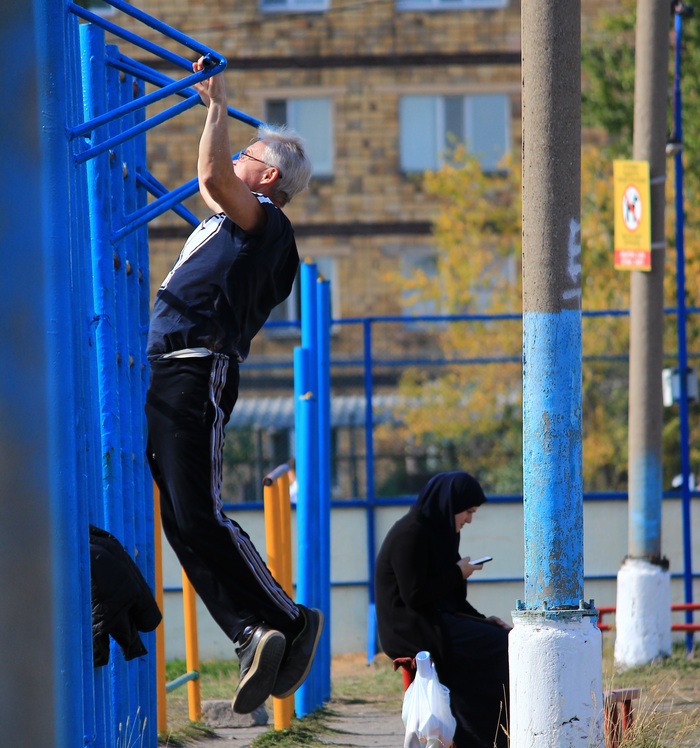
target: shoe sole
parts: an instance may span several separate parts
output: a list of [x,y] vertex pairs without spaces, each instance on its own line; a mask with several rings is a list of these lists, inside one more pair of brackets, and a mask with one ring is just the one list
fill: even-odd
[[276,698],[282,699],[290,696],[301,686],[308,675],[314,660],[316,651],[324,626],[324,616],[321,610],[317,610],[319,617],[319,623],[318,627],[306,669],[294,685],[283,693],[273,693],[272,695]]
[[232,710],[239,714],[246,714],[250,713],[263,704],[270,695],[275,683],[279,669],[286,647],[286,639],[280,631],[270,630],[259,640],[253,660],[248,671],[239,683],[232,702]]

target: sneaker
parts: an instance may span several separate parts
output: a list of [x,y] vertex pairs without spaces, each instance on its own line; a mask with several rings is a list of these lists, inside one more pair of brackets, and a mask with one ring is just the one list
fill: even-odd
[[286,638],[281,632],[259,624],[236,650],[240,666],[240,679],[232,703],[233,712],[247,715],[263,704],[270,695],[276,681],[280,664],[284,655],[286,646]]
[[280,667],[278,675],[271,694],[278,698],[286,698],[295,692],[302,684],[306,678],[311,667],[324,624],[324,616],[320,610],[307,608],[299,604],[300,613],[304,618],[304,626],[302,630],[291,643],[287,656]]

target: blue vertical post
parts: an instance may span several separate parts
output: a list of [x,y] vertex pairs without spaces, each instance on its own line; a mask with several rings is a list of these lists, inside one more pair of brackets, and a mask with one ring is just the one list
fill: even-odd
[[[112,222],[113,160],[107,152],[90,159],[86,165],[89,186],[88,195],[88,208],[91,230],[91,248],[94,307],[94,323],[99,405],[100,483],[100,507],[92,521],[121,539],[123,535],[122,510],[123,501],[122,486],[123,479],[121,454],[119,443],[121,427],[120,392],[116,355],[119,333],[116,302],[114,256],[110,235]],[[107,96],[104,31],[90,24],[82,24],[81,31],[83,84],[85,89],[84,118],[91,119],[107,111],[109,104]],[[94,674],[101,682],[101,693],[104,703],[105,722],[98,736],[98,747],[115,736],[123,716],[124,686],[126,670],[118,649],[112,641],[109,663]],[[91,146],[110,137],[109,127],[105,126],[93,132]]]
[[[76,623],[82,629],[82,689],[76,684],[73,698],[82,698],[84,743],[99,746],[98,738],[104,735],[107,716],[103,688],[104,680],[96,676],[92,653],[91,589],[89,557],[89,535],[88,524],[100,505],[102,485],[99,467],[99,424],[97,400],[98,377],[94,353],[95,346],[94,311],[90,251],[91,235],[87,204],[89,191],[85,168],[75,167],[71,169],[71,193],[69,205],[69,219],[72,227],[70,249],[74,271],[73,285],[71,289],[75,336],[74,354],[75,410],[74,415],[78,449],[74,456],[78,478],[78,489],[73,499],[78,523],[73,530],[80,546],[81,564],[76,572],[80,578],[80,598],[73,601]],[[69,94],[67,98],[67,113],[71,121],[76,121],[83,116],[83,95],[82,76],[70,73],[66,75]],[[79,28],[76,19],[69,17],[64,71],[78,71],[81,64]],[[68,146],[74,157],[78,142]]]
[[[297,508],[298,559],[297,589],[299,602],[320,608],[330,622],[330,293],[327,281],[319,281],[315,264],[308,261],[301,265],[302,346],[295,350],[295,415],[298,493]],[[330,695],[330,631],[328,627],[322,638],[309,677],[297,692],[295,701],[297,714],[301,716],[319,707]]]
[[328,280],[319,278],[316,284],[318,322],[317,326],[318,350],[317,371],[318,389],[319,494],[319,563],[320,607],[325,617],[326,635],[322,637],[318,649],[319,669],[318,674],[320,703],[330,699],[331,691],[330,673],[331,669],[331,589],[330,570],[331,564],[330,541],[331,528],[330,524],[331,488],[331,396],[330,351],[331,303],[330,284]]
[[[674,23],[674,101],[673,105],[675,140],[679,147],[674,156],[676,261],[677,282],[676,289],[677,311],[678,363],[680,387],[679,416],[681,462],[681,493],[683,524],[684,597],[686,603],[693,603],[693,589],[691,504],[689,426],[687,373],[688,365],[686,325],[685,270],[684,243],[684,182],[681,71],[682,29],[684,8],[675,8]],[[686,652],[693,652],[694,637],[692,632],[687,632],[686,637]],[[689,609],[685,614],[686,623],[693,623],[693,612]]]
[[[309,388],[311,378],[311,355],[305,347],[297,347],[294,352],[295,406],[296,471],[298,488],[296,510],[298,555],[297,568],[297,600],[305,605],[315,607],[315,578],[318,570],[316,566],[319,530],[316,511],[317,497],[318,453],[317,406],[316,397]],[[295,705],[297,716],[302,716],[312,711],[318,706],[313,689],[316,667],[315,663],[306,681],[295,693]]]
[[[104,351],[107,367],[115,366],[117,398],[109,405],[118,416],[118,426],[112,434],[112,443],[119,466],[119,480],[115,485],[115,497],[105,497],[105,508],[112,523],[111,529],[133,559],[135,545],[134,524],[134,494],[132,452],[130,359],[128,277],[127,273],[128,239],[113,240],[111,235],[115,227],[121,224],[124,214],[124,173],[128,167],[126,156],[128,146],[127,141],[113,147],[109,152],[110,159],[109,180],[110,210],[105,228],[109,242],[108,255],[112,262],[114,305],[115,346],[111,351]],[[140,708],[137,676],[138,672],[138,661],[126,662],[119,648],[113,644],[109,667],[112,673],[114,708],[119,721],[121,735],[132,733],[140,735],[143,716],[138,712]],[[107,65],[105,82],[108,110],[113,111],[125,103],[125,91],[129,77]],[[108,125],[109,136],[117,136],[127,128],[130,119],[122,116]]]
[[377,647],[375,589],[374,584],[374,575],[376,551],[374,461],[373,426],[373,412],[372,407],[373,389],[372,366],[372,322],[371,318],[364,318],[363,323],[363,352],[364,374],[365,414],[365,464],[366,486],[366,524],[368,567],[368,609],[367,632],[367,661],[371,662],[375,658]]
[[[304,584],[308,592],[307,602],[316,607],[320,604],[320,581],[318,573],[318,541],[320,529],[319,514],[320,497],[318,476],[319,472],[318,431],[318,314],[316,288],[317,270],[315,263],[304,260],[300,269],[301,297],[301,345],[308,355],[304,394],[309,402],[302,410],[311,420],[307,426],[311,441],[307,449],[308,453],[307,458],[311,467],[305,492],[308,503],[308,512],[307,519],[311,542],[305,546],[308,550],[308,555],[300,561],[300,571],[307,578]],[[304,487],[300,481],[299,486]]]
[[[130,503],[134,525],[134,541],[133,552],[136,563],[151,589],[155,592],[154,539],[154,513],[152,479],[146,473],[146,431],[143,404],[145,400],[143,372],[146,360],[146,337],[143,333],[141,321],[143,300],[142,287],[148,285],[148,274],[143,275],[142,262],[148,251],[146,227],[142,227],[128,235],[124,240],[127,246],[126,267],[128,306],[129,353],[130,429],[131,443],[130,468],[133,499]],[[155,631],[140,634],[150,656],[138,659],[133,665],[137,669],[139,718],[145,730],[144,748],[155,748],[157,741],[156,648],[156,636]],[[124,147],[126,168],[123,177],[124,209],[127,214],[143,207],[146,203],[145,191],[137,185],[136,172],[146,166],[142,153],[145,149],[145,136],[141,135],[126,142]],[[144,85],[129,76],[122,87],[124,103],[144,95]],[[127,117],[126,128],[143,120],[145,113],[141,110]]]

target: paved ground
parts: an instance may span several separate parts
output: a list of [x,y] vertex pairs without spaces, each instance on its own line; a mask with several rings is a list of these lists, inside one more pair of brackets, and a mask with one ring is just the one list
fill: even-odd
[[[330,732],[320,737],[323,743],[330,746],[343,746],[351,748],[401,748],[404,740],[404,730],[400,713],[391,714],[372,704],[366,704],[330,702],[327,707],[333,716],[328,721]],[[246,748],[254,738],[272,728],[272,715],[267,726],[253,726],[230,728],[216,728],[216,737],[192,743],[192,748],[223,748],[228,745],[237,748]]]

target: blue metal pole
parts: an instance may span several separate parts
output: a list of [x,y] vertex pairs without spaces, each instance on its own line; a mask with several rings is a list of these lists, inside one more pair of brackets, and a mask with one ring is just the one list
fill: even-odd
[[[319,407],[318,374],[319,350],[317,291],[317,265],[308,259],[301,265],[300,272],[301,294],[301,336],[302,348],[307,351],[308,361],[306,392],[312,394],[301,401],[301,408],[310,420],[307,426],[308,441],[303,449],[307,449],[310,471],[306,483],[299,479],[298,484],[308,503],[308,512],[303,532],[309,532],[305,555],[300,560],[300,571],[306,579],[308,597],[301,601],[317,607],[322,606],[321,591],[322,580],[319,565],[320,538],[322,525],[321,514],[319,435],[318,411]],[[318,707],[321,703],[319,681],[322,663],[317,658],[309,677],[300,690],[299,703],[306,713]]]
[[[684,598],[686,603],[693,602],[691,515],[691,497],[690,474],[688,394],[687,379],[688,366],[686,326],[685,271],[684,244],[684,182],[681,77],[682,13],[676,10],[674,20],[675,41],[674,62],[674,119],[675,139],[679,147],[674,156],[675,174],[675,220],[677,285],[676,289],[677,311],[678,359],[680,389],[679,418],[682,485],[681,489],[683,528],[684,588]],[[686,635],[686,649],[688,653],[692,652],[694,636],[689,631]],[[685,614],[686,623],[693,623],[693,612],[689,609]]]
[[319,671],[320,703],[330,699],[331,691],[331,650],[329,633],[331,629],[330,568],[331,563],[330,542],[331,466],[331,401],[330,346],[331,306],[330,284],[328,280],[318,279],[316,284],[318,321],[318,360],[317,364],[318,396],[319,480],[319,571],[320,605],[326,619],[327,632],[319,644]]
[[374,461],[373,420],[372,402],[373,392],[372,363],[372,322],[371,318],[364,318],[363,323],[363,352],[364,374],[365,414],[366,511],[367,552],[368,556],[368,610],[367,633],[367,661],[371,662],[375,658],[377,641],[374,577],[376,550]]
[[[109,239],[112,217],[113,171],[117,165],[107,152],[88,162],[86,169],[89,187],[87,204],[91,228],[92,276],[93,281],[95,346],[99,411],[100,477],[100,509],[94,520],[121,540],[123,536],[122,499],[122,459],[120,446],[121,414],[119,403],[121,388],[118,379],[117,352],[119,333],[115,286],[115,264],[113,248]],[[81,29],[83,86],[85,91],[84,115],[87,119],[108,109],[110,103],[107,96],[104,32],[94,25],[82,24]],[[96,745],[107,747],[117,734],[118,726],[128,712],[124,707],[126,687],[126,668],[118,648],[112,641],[109,663],[100,671],[96,671],[95,676],[103,680],[102,689],[106,719],[103,731],[96,735]],[[108,135],[104,128],[93,135],[95,140],[104,140]]]
[[[146,458],[146,445],[147,431],[143,407],[146,392],[147,380],[146,334],[149,310],[148,229],[143,227],[132,235],[132,244],[130,277],[130,315],[132,416],[133,462],[134,480],[136,488],[135,504],[136,508],[136,560],[151,590],[155,592],[155,536],[153,484]],[[157,742],[156,631],[142,634],[145,646],[150,656],[139,660],[141,702],[144,706],[141,711],[148,733],[144,748],[156,748]],[[146,190],[136,179],[138,170],[146,167],[146,149],[145,138],[137,138],[133,143],[127,193],[133,200],[133,205],[137,207],[144,205],[147,200]],[[135,95],[142,95],[144,87],[142,83],[132,83]]]
[[[317,406],[316,397],[309,387],[311,376],[311,357],[309,351],[301,346],[294,350],[296,468],[298,489],[296,514],[298,547],[297,597],[300,602],[307,605],[315,605],[315,581],[319,531],[316,508],[317,504],[318,448]],[[297,715],[302,716],[313,711],[319,706],[314,689],[317,667],[315,662],[308,678],[295,694],[295,706]]]

